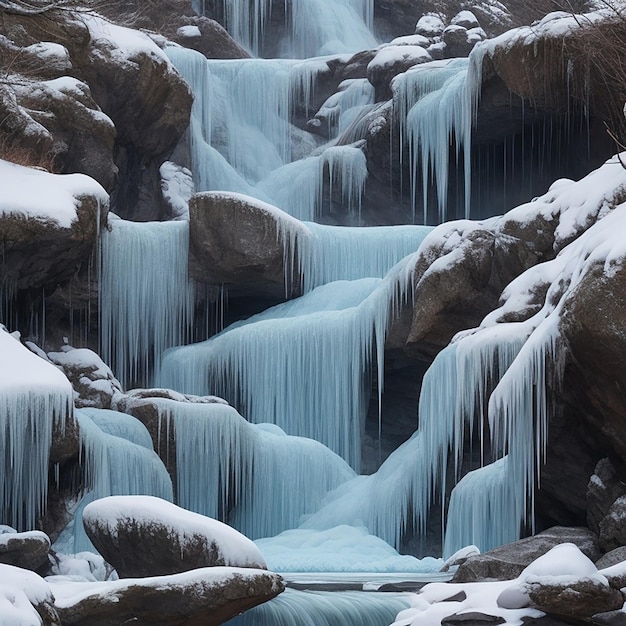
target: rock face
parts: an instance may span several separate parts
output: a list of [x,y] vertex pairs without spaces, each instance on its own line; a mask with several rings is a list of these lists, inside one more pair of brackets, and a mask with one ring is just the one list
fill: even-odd
[[149,496],[115,496],[98,500],[85,507],[83,521],[88,536],[102,555],[116,570],[121,578],[156,576],[175,574],[199,568],[222,566],[266,569],[264,559],[254,543],[230,527],[216,520],[185,510],[165,501]]
[[217,626],[246,610],[271,599],[283,591],[284,586],[279,575],[263,571],[220,567],[200,569],[178,575],[109,583],[105,589],[101,585],[90,594],[85,594],[76,602],[58,608],[64,626],[114,626],[131,622],[140,626]]
[[242,195],[211,192],[205,192],[193,195],[190,201],[190,274],[197,281],[217,286],[222,285],[235,297],[243,294],[281,301],[299,293],[300,285],[291,269],[284,261],[289,258],[281,241],[282,236],[289,237],[299,232],[305,237],[307,232],[304,226],[281,211],[254,199]]
[[531,537],[493,549],[480,555],[471,557],[460,566],[454,577],[453,582],[475,582],[488,579],[493,580],[511,580],[519,576],[526,567],[539,557],[543,555],[556,546],[563,543],[574,543],[587,556],[593,561],[598,559],[600,555],[597,538],[591,531],[585,528],[564,528],[556,527]]

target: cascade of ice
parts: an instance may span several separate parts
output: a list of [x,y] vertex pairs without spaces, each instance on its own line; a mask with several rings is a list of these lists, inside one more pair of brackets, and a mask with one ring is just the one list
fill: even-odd
[[256,189],[261,191],[260,196],[272,198],[274,203],[293,216],[301,220],[312,221],[319,217],[323,205],[325,188],[328,188],[332,210],[333,193],[338,185],[341,202],[341,211],[350,213],[359,212],[367,178],[367,163],[361,144],[342,146],[329,146],[320,153],[288,164],[271,172],[268,177],[257,185]]
[[[315,150],[317,144],[309,138],[309,156],[292,161],[292,136],[298,131],[289,122],[292,107],[296,101],[309,102],[317,74],[327,67],[323,60],[308,61],[251,59],[222,61],[208,60],[201,54],[186,49],[170,47],[166,52],[191,87],[195,97],[192,113],[190,142],[194,180],[198,190],[239,192],[273,204],[299,219],[314,220],[319,216],[327,190],[331,197],[336,190],[347,212],[358,212],[367,176],[367,164],[361,145],[328,146]],[[340,119],[347,119],[372,96],[362,83],[348,90],[340,105],[343,114]]]
[[63,532],[55,544],[57,549],[71,554],[95,550],[82,527],[82,511],[89,502],[110,495],[153,495],[172,502],[173,498],[172,483],[165,466],[153,449],[151,438],[146,428],[135,418],[115,411],[96,409],[81,409],[75,411],[80,431],[84,472],[84,483],[88,491],[78,505],[72,522]]
[[375,102],[375,91],[373,85],[366,79],[350,79],[342,82],[338,87],[338,91],[325,101],[318,111],[318,117],[327,121],[329,137],[335,136],[346,131],[360,113]]
[[508,456],[466,474],[453,490],[450,499],[444,545],[444,558],[449,557],[462,547],[475,544],[483,551],[517,540],[520,535],[520,524],[525,514],[519,510],[519,499],[516,493],[516,484],[512,481]]
[[368,399],[366,373],[376,357],[375,367],[382,383],[384,340],[391,310],[410,284],[410,262],[400,263],[383,279],[365,279],[349,282],[341,281],[322,286],[299,299],[273,308],[242,323],[233,326],[206,342],[170,350],[164,356],[160,370],[159,385],[198,395],[214,394],[229,398],[254,423],[274,422],[289,434],[315,438],[344,458],[357,470],[359,466],[361,430]]
[[151,364],[156,363],[165,349],[186,342],[190,337],[194,300],[194,289],[187,272],[188,246],[188,222],[136,223],[116,219],[110,221],[109,230],[103,231],[101,240],[100,315],[101,350],[104,360],[111,365],[116,376],[124,386],[139,382],[145,384],[149,377]]
[[[281,56],[289,58],[305,58],[327,54],[354,52],[376,46],[376,41],[371,31],[373,24],[373,0],[292,0],[284,2],[285,22],[285,30],[279,45]],[[270,19],[272,11],[272,0],[230,0],[224,2],[226,27],[236,40],[258,57],[261,52],[264,44],[266,26]]]
[[0,324],[0,449],[0,469],[2,476],[0,483],[0,520],[20,530],[29,530],[33,528],[45,507],[48,483],[48,468],[53,430],[63,433],[67,420],[72,419],[73,393],[70,383],[58,369],[21,345],[20,341],[4,330]]
[[[400,544],[403,532],[410,527],[424,533],[430,507],[439,492],[444,499],[449,456],[453,459],[456,473],[463,455],[466,430],[479,423],[479,439],[486,421],[486,408],[479,398],[484,396],[515,359],[523,341],[515,332],[496,328],[484,330],[481,340],[468,336],[439,353],[424,377],[419,404],[419,428],[409,440],[393,452],[373,476],[360,477],[341,487],[329,499],[328,504],[304,523],[303,528],[322,529],[350,523],[355,519],[361,519],[370,531],[397,548]],[[458,524],[466,523],[466,518],[461,515]]]
[[462,156],[465,188],[465,217],[469,219],[471,192],[471,134],[477,109],[481,86],[482,64],[485,50],[478,45],[468,59],[455,59],[419,65],[396,77],[392,84],[394,96],[394,111],[399,124],[401,157],[405,146],[409,146],[409,166],[411,174],[411,193],[415,218],[418,192],[422,189],[422,218],[424,223],[428,223],[429,189],[430,182],[434,179],[437,194],[438,222],[447,220],[447,200],[450,165],[450,148],[454,144],[457,163]]
[[312,236],[305,238],[296,236],[296,242],[290,242],[297,250],[297,264],[307,292],[321,285],[340,280],[354,280],[369,277],[384,277],[391,268],[407,256],[417,251],[421,243],[432,228],[421,226],[367,227],[334,227],[308,222],[306,225]]
[[176,444],[177,498],[179,506],[213,517],[224,519],[252,538],[273,535],[298,524],[302,516],[316,510],[328,492],[354,477],[354,473],[342,459],[315,440],[286,436],[277,426],[267,424],[255,425],[247,423],[231,406],[219,403],[182,403],[169,400],[158,400],[159,417],[172,426]]
[[276,598],[264,604],[258,606],[226,623],[231,626],[386,626],[393,621],[398,613],[410,606],[409,596],[405,594],[389,593],[335,592],[297,591],[289,588]]

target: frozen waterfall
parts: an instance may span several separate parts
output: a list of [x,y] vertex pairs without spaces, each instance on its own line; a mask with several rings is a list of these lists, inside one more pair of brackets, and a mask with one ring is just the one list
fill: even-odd
[[[328,54],[355,52],[376,46],[376,40],[372,33],[374,5],[373,0],[291,0],[275,4],[272,0],[223,0],[225,24],[231,35],[242,45],[256,56],[261,56],[268,43],[266,40],[271,22],[280,22],[277,49],[278,55],[287,58],[302,58]],[[193,5],[198,14],[204,12],[204,0],[194,0]]]

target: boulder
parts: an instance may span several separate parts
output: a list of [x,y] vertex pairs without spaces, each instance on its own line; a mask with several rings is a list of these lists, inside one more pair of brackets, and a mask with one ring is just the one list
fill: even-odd
[[381,48],[367,66],[367,77],[370,83],[374,86],[377,102],[388,100],[393,96],[390,85],[393,78],[397,75],[406,71],[413,66],[429,62],[432,58],[425,48],[418,45],[389,45]]
[[473,611],[474,612],[466,612],[445,617],[441,621],[441,626],[495,626],[506,623],[504,618]]
[[48,131],[52,139],[50,151],[51,165],[56,173],[83,173],[97,180],[107,191],[111,191],[116,181],[117,169],[113,157],[116,131],[112,121],[104,114],[94,100],[88,85],[68,76],[62,76],[53,80],[39,81],[29,77],[12,85],[16,100],[22,111],[27,111],[34,124],[39,124]]
[[100,553],[116,570],[121,578],[170,575],[199,568],[222,566],[266,569],[265,561],[255,544],[232,528],[216,520],[183,509],[166,501],[150,496],[113,496],[92,502],[84,508],[83,521],[88,536]]
[[600,521],[599,528],[599,538],[601,547],[606,550],[612,550],[626,545],[626,496],[621,496],[612,504],[606,516]]
[[[626,562],[626,546],[621,546],[606,553],[596,562],[596,566],[599,570],[611,567],[615,565],[620,564]],[[626,581],[625,584],[620,586],[626,586]]]
[[489,580],[511,580],[517,578],[527,566],[556,546],[563,543],[573,543],[588,557],[593,561],[597,560],[600,554],[596,535],[586,528],[575,528],[555,527],[538,534],[509,544],[504,545],[476,556],[471,557],[460,566],[455,575],[453,581],[461,583]]
[[52,592],[45,580],[33,572],[17,567],[5,564],[0,564],[0,600],[2,624],[23,624],[47,626],[62,626]]
[[104,190],[92,179],[80,174],[57,175],[0,161],[0,174],[6,182],[3,186],[3,195],[0,199],[0,246],[3,252],[0,262],[0,288],[7,288],[10,294],[22,294],[18,302],[27,308],[30,304],[29,292],[39,299],[43,289],[50,293],[58,284],[70,279],[77,271],[81,264],[89,259],[95,244],[98,232],[106,217],[108,206],[108,197]]
[[307,237],[309,231],[303,224],[276,208],[255,199],[239,194],[216,192],[197,193],[190,199],[190,274],[195,280],[210,285],[226,287],[232,296],[260,297],[278,302],[299,294],[301,287],[297,278],[298,274],[285,260],[290,258],[281,240],[282,236],[293,245],[297,236]]
[[620,591],[612,588],[604,582],[594,579],[582,579],[566,581],[559,581],[558,577],[554,580],[546,579],[535,582],[526,582],[525,587],[533,606],[544,612],[567,618],[586,619],[597,613],[611,611],[619,609],[623,606],[624,600]]
[[50,540],[46,534],[40,531],[30,531],[28,532],[3,532],[0,536],[0,563],[14,566],[29,570],[36,570],[48,561],[47,559],[50,548]]
[[606,612],[598,613],[592,616],[591,623],[597,626],[624,626],[626,623],[623,610],[618,610]]
[[113,395],[123,392],[121,384],[114,376],[111,370],[100,358],[96,353],[86,348],[76,349],[66,344],[61,351],[48,353],[48,358],[61,369],[72,384],[75,394],[75,404],[76,408],[90,407],[104,409],[110,408]]
[[245,58],[249,55],[228,33],[219,23],[212,19],[197,15],[192,6],[191,0],[162,0],[158,3],[148,4],[139,0],[115,0],[98,7],[99,12],[118,24],[132,24],[133,28],[156,32],[183,46],[200,52],[208,58],[228,59],[233,58]]
[[199,569],[174,575],[94,584],[89,590],[90,583],[85,583],[81,593],[57,603],[60,617],[64,626],[117,626],[121,624],[131,623],[141,626],[218,626],[246,610],[271,599],[283,591],[284,587],[280,575],[260,570],[216,567]]

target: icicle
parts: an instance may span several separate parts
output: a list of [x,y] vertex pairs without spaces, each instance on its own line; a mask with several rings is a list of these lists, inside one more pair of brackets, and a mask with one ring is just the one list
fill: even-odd
[[[428,222],[428,187],[434,178],[438,202],[438,222],[447,220],[447,196],[450,150],[453,140],[457,159],[463,154],[465,193],[465,217],[469,219],[471,192],[471,132],[476,118],[482,78],[482,64],[485,52],[484,46],[477,46],[468,59],[455,59],[430,63],[415,67],[396,78],[393,82],[395,116],[399,123],[401,152],[408,144],[411,176],[411,190],[415,214],[418,190],[422,189],[423,221]],[[421,180],[418,184],[418,172],[421,164]]]
[[508,456],[493,463],[465,475],[452,491],[449,508],[444,547],[444,558],[447,558],[463,547],[476,544],[482,552],[516,540],[520,533],[520,520],[519,499],[516,494],[516,486],[511,479]]
[[100,287],[101,317],[100,328],[103,359],[112,366],[116,376],[126,388],[129,384],[149,381],[151,364],[156,363],[166,348],[184,343],[188,339],[191,328],[194,298],[193,286],[187,275],[188,249],[188,222],[137,223],[116,219],[110,221],[110,230],[103,232],[101,243],[101,272]]
[[[80,431],[84,472],[84,483],[88,491],[77,506],[73,521],[63,532],[55,544],[56,549],[72,554],[84,551],[95,551],[84,530],[82,523],[82,511],[89,502],[102,497],[113,495],[153,495],[169,501],[173,500],[172,482],[165,467],[153,449],[150,436],[146,428],[135,418],[113,411],[94,409],[83,409],[75,411]],[[108,432],[118,433],[123,436],[114,436]]]
[[158,400],[159,416],[172,425],[176,444],[178,505],[209,516],[222,519],[252,538],[273,535],[298,524],[302,516],[315,510],[329,491],[353,477],[354,473],[345,462],[318,442],[308,439],[286,436],[277,426],[248,424],[231,406],[218,403],[181,403],[168,400]]
[[[371,31],[373,24],[373,0],[292,0],[285,4],[286,24],[278,46],[282,56],[289,58],[294,57],[305,58],[327,54],[354,52],[375,47],[376,41]],[[237,41],[257,56],[262,52],[266,35],[265,29],[271,13],[271,0],[225,0],[224,4],[227,29]]]
[[53,428],[63,434],[67,420],[72,419],[73,395],[70,383],[57,368],[34,354],[0,326],[0,441],[0,467],[2,474],[0,485],[0,520],[19,530],[29,530],[35,527],[39,517],[45,509],[48,481],[48,467]]
[[[380,359],[389,318],[399,294],[407,289],[410,279],[403,271],[405,264],[399,264],[384,280],[371,278],[358,281],[333,283],[321,287],[298,299],[273,308],[242,323],[233,326],[205,343],[169,350],[163,358],[159,385],[198,395],[213,394],[229,398],[253,423],[274,422],[290,434],[314,438],[347,460],[357,470],[359,465],[361,425],[367,405],[366,372],[372,361],[375,348]],[[382,383],[382,362],[377,362],[379,379]]]
[[327,226],[314,223],[305,223],[312,236],[304,239],[297,232],[295,245],[298,255],[297,261],[299,270],[304,279],[304,288],[307,292],[321,285],[340,280],[354,280],[369,277],[384,277],[390,269],[405,257],[417,251],[421,243],[432,228],[423,226],[361,227],[339,227]]

